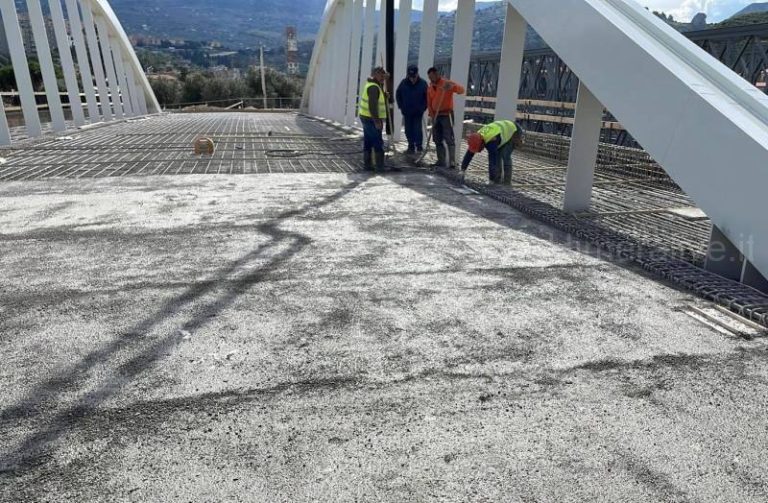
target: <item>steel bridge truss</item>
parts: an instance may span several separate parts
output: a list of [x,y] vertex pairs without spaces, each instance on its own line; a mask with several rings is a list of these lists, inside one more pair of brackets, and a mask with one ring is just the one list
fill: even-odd
[[[573,121],[538,120],[534,117],[558,117],[573,118],[574,108],[561,105],[576,102],[579,85],[579,79],[553,50],[546,48],[526,51],[523,60],[519,96],[522,101],[519,108],[521,120],[529,130],[571,136]],[[768,23],[729,28],[711,29],[684,33],[688,38],[722,63],[764,92],[768,92]],[[501,52],[489,52],[472,55],[468,76],[468,96],[482,99],[469,100],[468,116],[482,122],[490,120],[493,116],[493,105],[498,94],[498,87]],[[603,129],[601,141],[624,146],[639,147],[634,138],[618,124]],[[436,66],[446,75],[451,74],[451,60],[446,58],[436,61]],[[604,119],[606,123],[615,123],[615,119],[607,110]]]

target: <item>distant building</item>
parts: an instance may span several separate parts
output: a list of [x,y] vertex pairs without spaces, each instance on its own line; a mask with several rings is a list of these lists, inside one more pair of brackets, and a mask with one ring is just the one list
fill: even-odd
[[299,57],[299,53],[297,33],[295,27],[290,26],[286,28],[286,47],[287,69],[287,73],[290,75],[297,75],[299,72],[299,65],[298,61]]

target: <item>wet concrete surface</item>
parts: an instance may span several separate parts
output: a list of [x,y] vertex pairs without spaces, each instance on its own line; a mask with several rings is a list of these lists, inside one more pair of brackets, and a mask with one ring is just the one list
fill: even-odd
[[0,184],[0,501],[498,501],[521,502],[614,501],[768,501],[767,351],[765,341],[729,338],[681,313],[679,307],[699,301],[620,263],[604,260],[593,250],[482,196],[457,194],[445,180],[420,173],[371,178],[361,174],[262,175],[258,176],[198,176],[44,181]]

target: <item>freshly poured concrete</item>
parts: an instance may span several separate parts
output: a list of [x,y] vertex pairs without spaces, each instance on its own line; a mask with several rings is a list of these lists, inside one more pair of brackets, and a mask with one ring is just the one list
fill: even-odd
[[552,501],[768,501],[768,384],[766,343],[728,338],[678,310],[695,299],[619,264],[602,260],[594,251],[481,196],[459,194],[441,178],[418,174],[370,178],[356,173],[252,176],[199,176],[39,181],[0,184],[0,501]]

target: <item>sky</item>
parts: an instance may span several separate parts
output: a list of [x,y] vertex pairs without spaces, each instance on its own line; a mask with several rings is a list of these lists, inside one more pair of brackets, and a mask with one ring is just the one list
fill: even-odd
[[[707,14],[709,22],[717,22],[729,17],[747,5],[761,0],[637,0],[640,4],[652,10],[662,11],[673,15],[676,20],[688,22],[697,12],[703,12]],[[454,10],[458,0],[440,0],[440,6],[441,10]],[[421,10],[423,4],[423,0],[413,0],[414,8]]]

